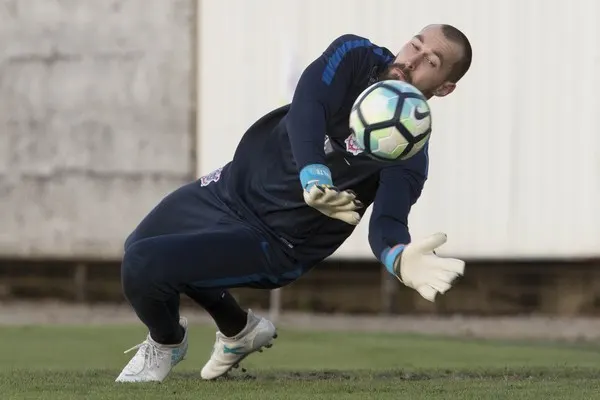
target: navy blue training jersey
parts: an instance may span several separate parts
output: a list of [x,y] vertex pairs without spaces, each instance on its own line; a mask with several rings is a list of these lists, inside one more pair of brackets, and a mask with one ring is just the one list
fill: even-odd
[[349,115],[354,101],[363,90],[377,81],[377,77],[395,57],[388,49],[374,45],[367,39],[353,35],[345,35],[336,39],[322,54],[305,69],[299,81],[291,104],[277,109],[261,118],[248,129],[237,148],[233,160],[215,174],[220,176],[216,184],[219,197],[244,219],[270,233],[281,241],[288,253],[302,264],[311,266],[330,255],[347,239],[355,227],[338,220],[327,217],[304,202],[299,172],[304,166],[311,164],[325,164],[331,169],[333,184],[341,190],[351,189],[366,206],[373,204],[373,212],[369,229],[369,242],[376,257],[380,258],[384,249],[410,241],[407,220],[410,208],[419,197],[427,175],[427,146],[409,160],[391,164],[373,160],[361,152],[354,141],[349,128]]

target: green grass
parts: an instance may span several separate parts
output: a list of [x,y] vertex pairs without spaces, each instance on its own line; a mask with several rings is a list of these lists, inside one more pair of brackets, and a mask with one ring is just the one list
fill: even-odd
[[89,399],[312,399],[590,399],[600,398],[600,346],[541,343],[513,343],[492,341],[447,339],[405,335],[350,333],[344,334],[282,331],[273,348],[264,353],[251,356],[244,364],[249,373],[238,372],[231,378],[214,382],[204,382],[199,379],[199,371],[209,355],[214,337],[214,329],[205,327],[192,326],[188,357],[163,384],[119,385],[113,381],[131,355],[122,352],[141,341],[145,334],[141,327],[4,327],[0,328],[0,399],[41,399],[48,400]]

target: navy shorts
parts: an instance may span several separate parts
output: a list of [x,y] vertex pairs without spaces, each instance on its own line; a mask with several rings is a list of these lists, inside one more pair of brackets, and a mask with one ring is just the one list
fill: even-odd
[[246,287],[268,289],[281,287],[292,282],[302,275],[302,269],[285,253],[281,242],[242,219],[220,200],[213,189],[214,185],[202,186],[199,180],[185,185],[168,195],[146,216],[126,240],[122,275],[142,281],[149,280],[149,284],[170,292],[184,292],[185,288],[206,289]]

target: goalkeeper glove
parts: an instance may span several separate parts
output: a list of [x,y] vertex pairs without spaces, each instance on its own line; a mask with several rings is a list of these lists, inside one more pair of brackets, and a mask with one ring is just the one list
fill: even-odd
[[300,178],[303,189],[303,196],[306,204],[322,213],[328,217],[340,220],[352,225],[357,225],[360,221],[360,215],[355,211],[363,207],[362,203],[356,199],[356,195],[350,191],[341,191],[334,186],[331,177],[331,172],[327,166],[320,164],[312,164],[304,167],[300,172]]
[[437,233],[422,240],[405,245],[400,244],[385,250],[382,255],[382,261],[390,273],[394,275],[405,285],[416,290],[421,296],[429,301],[434,302],[438,293],[444,294],[450,288],[457,277],[464,274],[465,262],[458,259],[437,257],[434,250],[446,242],[447,236],[443,233]]

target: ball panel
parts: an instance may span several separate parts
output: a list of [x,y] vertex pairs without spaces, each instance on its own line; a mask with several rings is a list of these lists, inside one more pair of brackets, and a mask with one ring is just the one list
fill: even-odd
[[363,151],[364,149],[361,144],[365,142],[365,127],[361,119],[357,110],[353,110],[350,115],[350,127],[353,134],[356,142]]
[[364,131],[365,127],[359,116],[358,110],[357,112],[356,110],[350,113],[350,127],[353,132],[357,135],[360,134],[362,135]]
[[415,87],[405,82],[396,80],[388,80],[380,82],[381,86],[389,88],[391,90],[396,91],[399,93],[409,94],[426,100],[424,96],[421,91],[420,91]]
[[387,128],[379,129],[372,131],[370,137],[371,152],[382,158],[393,160],[399,158],[409,143],[405,139],[397,129],[393,126]]
[[368,95],[379,86],[378,84],[374,84],[369,87],[361,93],[359,95],[355,101],[354,102],[352,109],[353,111],[357,109],[364,98]]
[[399,98],[398,94],[382,86],[377,88],[366,96],[359,104],[360,111],[364,119],[367,124],[372,124],[380,122],[392,120],[396,110]]
[[407,154],[403,155],[402,159],[407,159],[412,157],[420,151],[428,141],[430,134],[427,134],[424,138],[419,141],[415,143],[413,147]]
[[415,94],[422,98],[424,101],[425,99],[425,98],[421,91],[420,91],[415,87],[411,85],[409,85],[403,84],[405,85],[401,85],[401,89],[400,90],[404,93],[410,93]]

